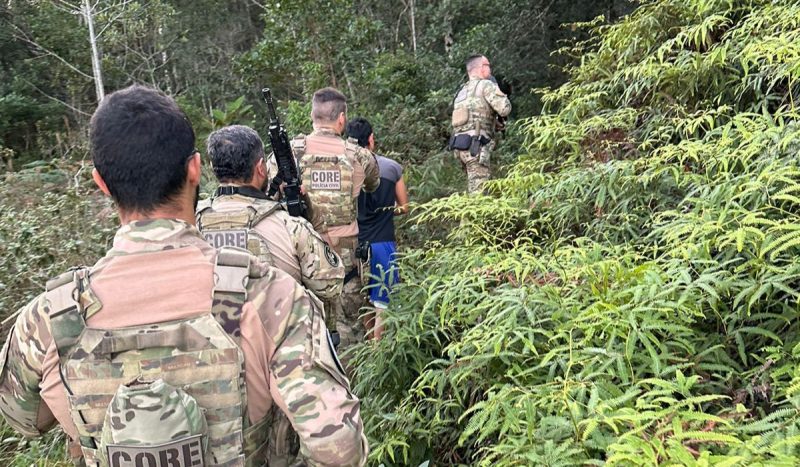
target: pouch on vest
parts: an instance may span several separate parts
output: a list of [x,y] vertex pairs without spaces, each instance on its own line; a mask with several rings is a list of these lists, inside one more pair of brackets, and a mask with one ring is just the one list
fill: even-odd
[[194,398],[181,389],[173,387],[160,378],[150,383],[120,385],[108,407],[103,425],[98,455],[102,464],[112,467],[123,467],[143,465],[154,466],[205,466],[204,455],[207,443],[207,424],[204,411]]
[[227,211],[214,211],[213,204],[197,212],[197,227],[201,232],[206,241],[215,248],[226,246],[246,249],[264,263],[275,265],[266,240],[253,228],[262,220],[280,209],[280,204],[276,203],[250,205],[239,210]]
[[470,149],[472,139],[470,135],[465,133],[454,135],[450,138],[449,146],[448,146],[450,150],[465,150]]
[[465,124],[469,121],[469,111],[467,107],[463,107],[459,106],[453,110],[452,116],[452,120],[451,122],[453,127],[456,128]]

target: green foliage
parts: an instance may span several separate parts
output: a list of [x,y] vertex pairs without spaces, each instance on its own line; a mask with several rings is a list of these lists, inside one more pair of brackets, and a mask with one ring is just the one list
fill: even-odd
[[[0,315],[3,319],[42,292],[46,281],[77,265],[91,265],[103,255],[109,246],[118,221],[110,202],[95,189],[90,176],[91,168],[83,164],[59,162],[31,164],[18,172],[5,174],[0,189],[0,240],[4,246],[0,250]],[[3,465],[20,466],[40,465],[44,466],[73,465],[66,460],[64,433],[57,429],[38,440],[26,440],[14,432],[4,421],[0,421],[0,461]]]
[[43,291],[43,283],[74,266],[84,264],[91,265],[104,254],[116,229],[117,219],[110,203],[92,185],[90,178],[91,169],[85,166],[41,164],[15,173],[6,174],[0,189],[0,241],[5,246],[0,251],[0,308],[6,316]]
[[800,460],[800,328],[796,319],[800,304],[800,176],[796,37],[800,8],[792,1],[650,0],[617,25],[591,24],[592,37],[566,52],[582,55],[581,64],[569,70],[571,81],[541,95],[549,113],[523,122],[526,150],[503,178],[490,183],[487,196],[452,196],[416,206],[414,221],[430,238],[423,248],[407,251],[401,259],[402,277],[386,315],[385,339],[353,350],[354,385],[362,400],[375,464],[416,465],[429,458],[433,465],[535,465],[796,465]]

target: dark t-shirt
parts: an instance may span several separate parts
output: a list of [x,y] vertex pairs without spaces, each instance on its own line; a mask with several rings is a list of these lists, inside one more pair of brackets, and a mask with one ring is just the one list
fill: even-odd
[[395,241],[394,222],[394,209],[396,200],[395,191],[396,184],[402,177],[403,167],[393,160],[376,154],[381,180],[378,189],[372,193],[361,192],[358,199],[358,214],[359,240],[374,243]]

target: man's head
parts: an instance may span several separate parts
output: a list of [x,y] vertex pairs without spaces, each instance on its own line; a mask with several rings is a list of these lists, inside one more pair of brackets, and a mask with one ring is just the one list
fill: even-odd
[[348,137],[355,138],[360,146],[373,150],[374,150],[375,146],[373,129],[369,121],[362,117],[358,117],[348,121],[346,132]]
[[190,122],[173,99],[155,90],[138,85],[134,85],[106,96],[93,115],[90,124],[90,143],[94,166],[93,177],[100,188],[114,199],[124,220],[126,213],[144,217],[156,211],[182,211],[193,208],[192,203],[196,203],[199,186],[200,168],[199,154],[194,147],[195,135]]
[[256,188],[264,190],[267,179],[266,169],[264,161],[265,156],[263,143],[257,132],[247,126],[233,125],[214,131],[207,139],[207,152],[210,159],[214,173],[220,183],[229,183],[242,185],[251,184]]
[[489,61],[484,55],[475,54],[468,57],[465,63],[467,73],[470,78],[489,79],[491,75],[491,66]]
[[339,91],[331,87],[326,87],[315,92],[312,98],[312,106],[311,117],[314,128],[332,128],[340,134],[343,133],[346,122],[346,114],[347,110],[346,97]]

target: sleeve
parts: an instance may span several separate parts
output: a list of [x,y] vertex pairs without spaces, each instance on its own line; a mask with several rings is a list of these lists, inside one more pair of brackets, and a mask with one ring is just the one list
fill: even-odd
[[[276,159],[273,152],[270,152],[266,160],[267,174],[267,179],[270,184],[272,183],[273,179],[277,176],[279,171]],[[281,200],[282,194],[281,190],[278,190],[275,194],[271,199],[277,201]]]
[[319,300],[313,297],[298,284],[293,281],[273,282],[273,287],[292,287],[276,295],[281,298],[277,305],[284,309],[274,312],[287,317],[279,328],[283,331],[275,337],[276,349],[270,362],[270,390],[275,402],[287,416],[299,436],[301,447],[300,453],[311,467],[332,466],[359,467],[366,465],[368,448],[360,413],[360,401],[351,393],[348,381],[332,348],[322,314]]
[[343,262],[338,255],[313,228],[309,222],[298,218],[289,218],[287,226],[299,259],[302,281],[303,285],[321,299],[331,299],[340,295],[345,274]]
[[389,164],[391,175],[389,178],[396,183],[397,182],[402,179],[403,173],[403,166],[394,160],[389,159],[390,164]]
[[380,183],[380,173],[377,161],[375,155],[370,151],[359,147],[359,148],[356,152],[356,158],[361,164],[364,170],[365,178],[363,187],[363,191],[369,193],[376,191]]
[[267,168],[267,176],[270,181],[276,176],[278,175],[278,167],[276,159],[274,153],[270,152],[266,160]]
[[0,373],[0,412],[11,426],[22,434],[29,437],[38,436],[49,429],[55,424],[55,420],[48,406],[43,402],[40,392],[40,386],[43,376],[43,364],[48,347],[52,339],[49,328],[49,319],[46,313],[44,293],[21,310],[7,338],[0,355],[2,366]]
[[500,89],[496,84],[488,80],[487,79],[483,89],[483,96],[492,108],[499,116],[504,117],[508,115],[511,111],[511,104],[508,98]]

